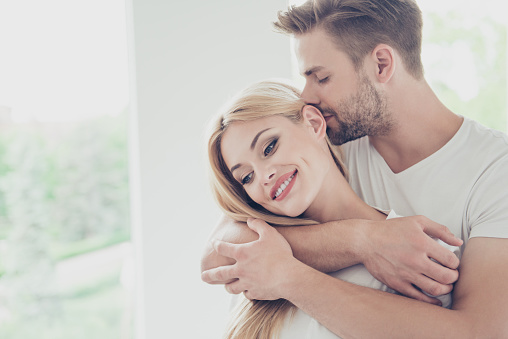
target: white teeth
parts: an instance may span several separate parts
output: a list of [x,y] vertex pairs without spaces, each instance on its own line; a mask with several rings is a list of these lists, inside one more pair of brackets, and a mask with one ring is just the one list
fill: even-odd
[[277,198],[284,190],[289,184],[292,180],[294,176],[294,173],[293,175],[283,182],[279,188],[277,190],[275,194],[275,198]]

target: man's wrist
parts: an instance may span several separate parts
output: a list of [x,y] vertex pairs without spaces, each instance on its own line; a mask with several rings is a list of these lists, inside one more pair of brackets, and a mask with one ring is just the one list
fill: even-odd
[[365,220],[358,220],[358,223],[355,227],[353,234],[353,243],[352,247],[355,257],[359,263],[365,264],[365,262],[369,259],[371,251],[373,244],[373,232],[376,228],[375,221]]

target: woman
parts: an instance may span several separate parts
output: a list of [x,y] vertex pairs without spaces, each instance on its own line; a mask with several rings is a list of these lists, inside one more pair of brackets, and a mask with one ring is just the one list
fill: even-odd
[[[266,81],[255,84],[244,91],[224,109],[212,126],[208,146],[212,188],[219,205],[227,215],[236,220],[245,222],[249,217],[260,218],[273,225],[306,225],[351,218],[382,220],[394,216],[393,212],[381,211],[366,204],[356,195],[347,182],[347,175],[339,153],[330,143],[326,134],[326,122],[317,108],[303,103],[299,98],[299,91],[284,83]],[[280,338],[338,338],[313,319],[284,300],[271,301],[245,301],[239,310],[228,332],[227,338],[271,338],[280,333]],[[336,277],[349,282],[377,289],[393,292],[377,280],[360,264],[331,274]],[[451,306],[451,297],[447,295],[440,298],[444,306]]]

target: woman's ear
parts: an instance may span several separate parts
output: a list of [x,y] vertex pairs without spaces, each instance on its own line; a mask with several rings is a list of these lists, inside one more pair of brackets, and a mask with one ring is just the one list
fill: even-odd
[[396,67],[396,57],[393,48],[385,44],[378,44],[374,49],[371,54],[371,58],[374,62],[376,69],[376,76],[377,80],[381,83],[387,83],[391,78],[394,74]]
[[324,138],[326,134],[326,122],[319,109],[313,106],[309,105],[305,105],[302,109],[302,113],[303,117],[305,123],[312,127],[313,133],[320,139]]

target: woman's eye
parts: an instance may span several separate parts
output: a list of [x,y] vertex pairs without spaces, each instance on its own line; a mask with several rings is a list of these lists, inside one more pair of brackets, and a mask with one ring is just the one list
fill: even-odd
[[264,155],[267,156],[271,154],[272,153],[275,146],[277,142],[277,139],[275,139],[265,148],[264,153]]
[[318,83],[321,84],[322,84],[326,83],[329,79],[329,77],[326,77],[322,79],[318,79]]
[[245,185],[251,182],[253,174],[252,172],[250,173],[246,176],[243,179],[242,177],[241,184],[244,185]]

